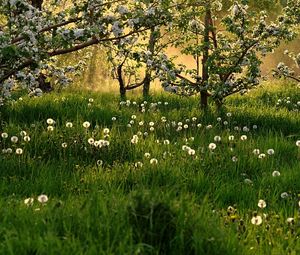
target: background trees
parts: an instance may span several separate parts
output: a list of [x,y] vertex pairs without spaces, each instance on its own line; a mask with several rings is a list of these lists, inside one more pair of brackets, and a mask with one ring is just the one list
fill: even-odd
[[[165,1],[152,0],[132,1],[127,0],[121,1],[105,0],[79,1],[75,3],[67,1],[62,2],[37,0],[2,0],[0,12],[0,86],[2,98],[8,97],[14,86],[23,86],[33,92],[41,85],[53,80],[62,85],[68,83],[74,75],[85,67],[84,56],[73,65],[61,66],[54,57],[78,51],[98,43],[105,48],[115,77],[118,81],[121,95],[125,95],[126,91],[142,86],[144,96],[148,96],[150,84],[157,77],[165,90],[187,95],[201,94],[201,106],[207,107],[209,96],[220,106],[227,96],[237,93],[245,93],[260,83],[262,57],[271,52],[284,40],[293,40],[295,33],[295,25],[299,23],[299,0],[286,1],[273,1],[265,0],[255,4],[250,1],[214,1],[200,0],[178,1],[169,0]],[[178,65],[167,53],[168,47],[177,47],[181,53],[194,58],[194,66],[189,68],[182,64]],[[261,8],[269,8],[271,15],[282,10],[276,18],[268,16]],[[280,68],[276,72],[280,77]]]

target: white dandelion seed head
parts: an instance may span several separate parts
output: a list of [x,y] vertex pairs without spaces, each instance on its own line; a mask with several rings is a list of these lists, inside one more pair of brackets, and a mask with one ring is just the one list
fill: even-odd
[[266,204],[265,200],[261,199],[258,201],[258,207],[261,208],[265,208],[267,204]]
[[47,124],[50,125],[54,125],[55,123],[55,122],[52,118],[48,118],[46,121]]
[[89,128],[91,124],[89,123],[91,122],[85,121],[83,124],[84,129],[85,128]]
[[275,177],[279,177],[281,175],[279,171],[276,170],[272,172],[272,176]]
[[49,196],[42,194],[38,196],[38,201],[41,203],[46,203],[48,201],[48,197]]
[[217,146],[216,145],[215,143],[210,143],[208,147],[210,150],[215,150]]
[[253,217],[252,216],[251,223],[254,225],[261,225],[262,223],[262,217],[258,215]]

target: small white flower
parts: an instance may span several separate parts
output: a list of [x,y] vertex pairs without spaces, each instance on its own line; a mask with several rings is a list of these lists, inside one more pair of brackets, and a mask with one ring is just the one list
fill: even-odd
[[16,143],[18,142],[18,137],[16,136],[12,136],[11,138],[11,142]]
[[95,141],[93,138],[89,138],[88,141],[89,144],[92,145],[96,142]]
[[103,131],[104,135],[108,135],[110,132],[111,131],[107,128],[104,128]]
[[72,122],[67,122],[66,125],[67,128],[72,128],[73,126]]
[[267,207],[266,206],[266,202],[264,200],[260,199],[258,202],[258,207],[263,208]]
[[14,151],[10,148],[7,148],[6,151],[7,154],[10,154]]
[[150,164],[158,164],[158,160],[154,158],[153,157],[150,161]]
[[118,119],[116,117],[112,117],[112,121],[116,121]]
[[55,123],[55,122],[52,118],[48,118],[46,121],[48,125],[54,125]]
[[283,192],[283,194],[282,192],[280,196],[282,196],[280,197],[284,199],[289,197],[288,193],[286,192]]
[[47,130],[50,132],[54,131],[54,127],[53,126],[49,126],[48,125]]
[[260,154],[260,150],[258,149],[254,149],[253,152],[254,155],[259,155]]
[[91,122],[85,121],[83,124],[84,129],[85,128],[89,128],[91,124],[89,123]]
[[26,135],[27,136],[23,136],[25,137],[23,138],[25,142],[28,142],[32,139],[30,137]]
[[258,215],[259,216],[255,216],[251,219],[251,223],[255,225],[259,225],[262,224],[262,217]]
[[155,130],[154,127],[151,126],[149,130],[152,132]]
[[225,115],[229,118],[232,116],[232,113],[229,112]]
[[229,141],[234,141],[234,137],[235,136],[231,135],[228,137]]
[[300,140],[297,140],[296,142],[296,146],[299,147],[300,147]]
[[188,154],[192,156],[195,155],[195,150],[193,149],[189,149],[188,152]]
[[26,131],[21,131],[20,134],[22,136],[26,136],[27,135]]
[[163,141],[164,145],[169,145],[170,143],[170,141],[169,140],[165,140]]
[[28,206],[31,206],[33,204],[34,200],[34,198],[33,198],[29,197],[31,198],[27,198],[24,200],[24,204]]
[[247,140],[247,136],[246,135],[242,135],[240,139],[243,141],[246,141]]
[[16,154],[19,155],[23,154],[23,149],[19,148],[16,149]]
[[246,184],[250,184],[249,185],[253,184],[252,180],[251,180],[247,178],[245,180],[244,178],[244,183]]
[[150,158],[151,155],[149,155],[151,154],[146,152],[144,155],[146,158]]
[[63,142],[61,146],[63,147],[61,148],[67,148],[67,143],[65,142],[64,143]]
[[290,217],[288,218],[287,219],[287,223],[292,224],[294,224],[294,218]]
[[133,165],[137,168],[139,168],[143,167],[143,163],[139,161],[140,162],[137,162]]
[[233,162],[237,162],[238,160],[237,156],[233,156],[232,159]]
[[8,138],[8,134],[4,132],[1,134],[2,139],[3,138],[4,139]]
[[275,153],[274,149],[268,149],[267,152],[268,155],[273,155]]
[[208,147],[210,150],[215,150],[216,148],[216,144],[214,143],[210,143]]
[[215,142],[220,142],[221,141],[221,137],[219,136],[215,136],[214,139]]
[[262,153],[257,156],[259,157],[257,158],[262,159],[266,157],[266,154]]
[[272,175],[273,177],[277,177],[281,175],[279,171],[273,171]]
[[48,199],[47,195],[41,194],[43,195],[39,195],[38,197],[38,201],[41,203],[45,203],[49,200]]

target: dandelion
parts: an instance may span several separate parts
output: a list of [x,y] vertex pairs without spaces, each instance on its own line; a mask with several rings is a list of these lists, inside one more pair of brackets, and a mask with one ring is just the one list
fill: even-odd
[[262,153],[257,156],[259,157],[257,158],[262,159],[266,157],[266,154]]
[[96,142],[95,141],[93,138],[89,138],[88,141],[89,144],[92,145]]
[[268,149],[267,152],[268,155],[273,155],[275,153],[274,149]]
[[116,117],[112,117],[112,121],[116,121],[118,119]]
[[47,131],[51,132],[54,131],[54,127],[52,126],[48,126],[47,129]]
[[279,171],[273,171],[272,175],[273,177],[277,177],[281,175]]
[[155,130],[154,127],[151,126],[149,130],[152,132]]
[[162,116],[164,117],[161,117],[161,120],[164,124],[167,120],[166,117]]
[[191,148],[186,145],[183,145],[182,148],[183,151],[187,151]]
[[184,129],[188,129],[188,124],[185,124],[183,127]]
[[240,139],[243,141],[246,141],[247,140],[247,136],[246,135],[242,135]]
[[300,147],[300,140],[297,140],[296,142],[296,146],[299,147]]
[[6,151],[7,154],[10,154],[14,151],[10,148],[7,148]]
[[143,163],[139,161],[140,162],[137,162],[133,165],[137,168],[139,168],[143,167]]
[[48,118],[46,121],[48,125],[54,125],[55,123],[55,122],[52,118]]
[[207,125],[206,128],[207,130],[212,129],[213,126],[211,125]]
[[132,115],[131,118],[131,119],[135,120],[136,119],[136,115]]
[[150,158],[151,154],[150,156],[150,153],[147,152],[143,155],[147,158]]
[[67,122],[66,125],[67,128],[72,128],[73,126],[72,122]]
[[26,131],[21,131],[20,134],[22,136],[26,136],[27,135]]
[[266,206],[266,202],[264,200],[260,199],[258,202],[258,207],[261,208],[265,208]]
[[221,141],[221,137],[219,136],[215,136],[214,139],[215,142],[220,142]]
[[234,128],[235,131],[239,131],[240,129],[240,127],[236,126]]
[[195,122],[196,122],[197,118],[196,117],[192,117],[192,121]]
[[31,198],[27,198],[24,200],[24,204],[28,206],[31,206],[33,204],[34,200],[34,198],[33,198],[29,197]]
[[16,154],[19,155],[23,154],[23,149],[19,148],[16,149]]
[[260,150],[258,149],[254,149],[253,152],[254,155],[259,155],[260,154]]
[[232,135],[231,134],[228,138],[229,141],[234,141],[234,136]]
[[45,204],[48,200],[48,196],[46,195],[42,194],[38,196],[38,201],[43,204],[44,202]]
[[249,132],[251,130],[246,126],[245,127],[244,126],[242,130],[244,131],[242,132]]
[[63,142],[61,146],[63,147],[61,148],[67,148],[67,143],[65,142],[64,143]]
[[198,128],[201,128],[202,126],[201,122],[200,124],[199,122],[197,125]]
[[286,192],[282,192],[284,193],[281,193],[280,197],[281,195],[281,198],[285,199],[289,197],[289,194]]
[[129,122],[127,125],[128,128],[131,128],[131,124]]
[[214,143],[210,143],[208,147],[210,150],[215,150],[216,148],[216,144]]
[[144,136],[147,137],[149,135],[148,132],[144,132]]
[[150,161],[150,164],[156,164],[154,165],[158,164],[158,160],[156,158],[152,158]]
[[131,142],[133,144],[137,144],[139,139],[137,135],[133,135],[133,139],[132,137]]
[[225,126],[228,125],[228,121],[224,121],[223,123]]
[[91,124],[89,123],[91,122],[85,121],[83,124],[84,129],[85,128],[89,128]]
[[89,100],[89,103],[93,103],[94,101],[94,99],[93,98],[89,98],[88,102]]
[[192,156],[195,155],[195,150],[193,149],[189,149],[188,152],[188,154]]
[[103,161],[101,160],[97,160],[96,162],[97,166],[102,166],[103,165]]
[[152,127],[154,126],[154,122],[149,122],[149,126]]
[[287,219],[287,223],[291,225],[293,225],[295,223],[294,218],[290,217],[288,218]]
[[254,225],[258,225],[262,224],[262,217],[258,215],[253,217],[252,216],[251,223]]
[[11,138],[11,142],[16,143],[18,142],[18,137],[16,136],[12,136]]
[[8,134],[4,132],[1,134],[1,136],[3,139],[7,139],[8,138]]
[[229,112],[225,115],[229,118],[232,116],[232,113]]
[[233,162],[237,162],[238,161],[238,157],[237,156],[233,156],[232,159]]
[[129,123],[132,125],[135,123],[134,120],[131,120]]
[[163,143],[165,145],[169,145],[170,143],[170,141],[168,140],[164,140]]
[[103,131],[104,135],[108,135],[110,132],[111,131],[107,128],[104,128]]
[[250,185],[254,184],[253,183],[251,179],[246,178],[245,180],[244,178],[244,183]]
[[257,125],[253,125],[253,129],[255,130],[259,127]]
[[32,139],[30,137],[26,135],[27,136],[24,136],[23,140],[26,142],[28,142]]
[[221,117],[218,117],[217,120],[219,122],[223,121],[222,120]]

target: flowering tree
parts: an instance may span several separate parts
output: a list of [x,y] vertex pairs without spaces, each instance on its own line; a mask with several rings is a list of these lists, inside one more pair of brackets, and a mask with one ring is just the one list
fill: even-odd
[[[294,68],[287,65],[283,62],[280,62],[277,66],[277,68],[273,70],[273,75],[276,77],[280,78],[282,77],[290,79],[298,83],[300,83],[300,76],[297,76]],[[298,0],[291,0],[286,8],[286,11],[287,15],[290,19],[290,22],[299,28],[300,20],[300,1]],[[300,71],[300,53],[289,52],[287,49],[284,53],[290,57],[293,61],[295,64],[295,68],[299,69]]]
[[[49,71],[48,61],[53,57],[77,51],[95,44],[100,44],[105,42],[118,40],[146,30],[163,22],[167,15],[170,1],[166,1],[159,7],[163,10],[155,13],[150,17],[145,14],[150,10],[144,8],[144,3],[148,0],[140,1],[88,0],[76,1],[72,3],[68,3],[67,7],[59,10],[57,1],[54,0],[45,2],[36,0],[31,2],[24,0],[5,0],[0,9],[1,20],[0,27],[0,84],[1,96],[9,96],[10,92],[16,83],[31,89],[37,88],[39,75],[45,71]],[[128,12],[124,13],[122,7],[125,3]],[[64,71],[59,75],[63,81],[67,81],[67,78],[63,79]],[[57,73],[60,70],[53,68]]]
[[201,93],[201,105],[206,108],[208,104],[208,98],[211,96],[216,103],[220,106],[224,101],[227,96],[237,93],[243,94],[252,88],[256,87],[259,83],[260,73],[261,58],[278,47],[282,40],[293,40],[294,34],[291,28],[291,21],[287,15],[282,15],[274,22],[267,23],[267,13],[263,11],[257,14],[249,11],[247,1],[236,2],[230,7],[230,12],[222,18],[220,24],[216,24],[218,13],[222,8],[222,4],[218,1],[195,1],[194,6],[185,8],[177,20],[177,27],[183,36],[180,44],[175,45],[182,49],[182,53],[193,57],[195,61],[195,68],[189,69],[183,66],[178,67],[168,60],[168,67],[166,72],[158,71],[165,87],[175,86],[177,92],[189,95]]

